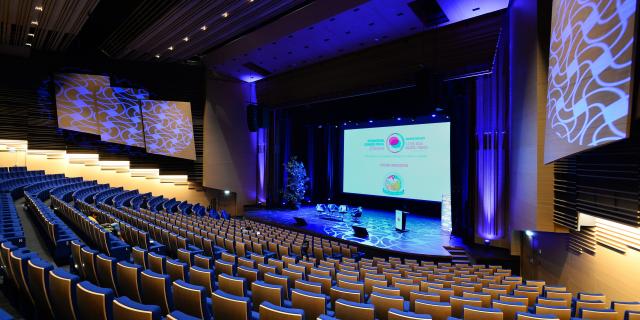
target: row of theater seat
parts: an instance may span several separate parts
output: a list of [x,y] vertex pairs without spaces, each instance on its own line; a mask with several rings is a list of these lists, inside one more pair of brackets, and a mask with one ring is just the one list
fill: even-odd
[[13,199],[9,193],[0,193],[0,242],[5,241],[10,241],[14,244],[20,247],[24,246],[25,240],[24,231],[15,206]]
[[[215,234],[216,243],[222,244],[220,257],[208,257],[187,248],[176,248],[169,253],[180,260],[165,259],[167,275],[153,270],[156,256],[163,260],[161,255],[134,248],[132,260],[139,265],[113,259],[115,266],[113,290],[125,290],[128,296],[144,299],[143,274],[163,280],[164,286],[170,282],[171,293],[163,292],[166,301],[172,295],[173,308],[199,317],[224,311],[237,310],[236,315],[250,317],[259,316],[266,319],[314,319],[321,305],[325,306],[324,314],[342,319],[352,319],[356,313],[359,319],[369,319],[369,315],[359,314],[355,310],[370,310],[372,315],[380,319],[422,319],[427,314],[436,319],[445,319],[450,315],[472,319],[481,319],[549,318],[555,308],[569,310],[570,315],[602,319],[614,316],[620,318],[626,314],[632,319],[637,313],[627,312],[637,307],[637,303],[612,303],[613,310],[605,310],[604,297],[600,295],[579,294],[575,302],[565,288],[548,286],[539,281],[524,281],[519,277],[512,277],[509,271],[496,266],[477,266],[442,264],[395,259],[354,259],[346,257],[335,259],[337,252],[331,249],[326,253],[321,249],[314,258],[290,255],[283,249],[296,243],[297,235],[291,235],[289,246],[259,245],[255,248],[275,248],[273,259],[253,253],[240,254],[237,249],[245,236],[257,238],[260,234],[253,227],[275,236],[282,236],[284,232],[277,233],[265,226],[235,221],[212,221],[216,228],[206,232],[205,223],[213,223],[208,217],[181,217],[172,221],[194,235]],[[171,214],[146,212],[142,210],[135,215],[130,211],[125,212],[129,216],[153,218],[144,222],[155,223],[170,221]],[[88,249],[79,251],[90,253],[78,256],[81,271],[90,261],[101,261],[100,256]],[[173,273],[168,271],[170,264],[177,264],[183,272]],[[354,308],[343,315],[337,311],[349,303]],[[539,311],[540,306],[546,315],[526,313]],[[97,272],[94,281],[102,286]],[[191,234],[174,229],[187,237]],[[594,312],[589,307],[601,307]],[[560,315],[550,317],[561,319]],[[280,241],[270,238],[270,242]],[[135,289],[132,284],[140,284]],[[140,282],[135,281],[139,274]],[[151,292],[163,290],[145,290]]]
[[55,188],[50,191],[50,196],[54,196],[67,202],[74,200],[72,197],[73,193],[80,189],[94,186],[98,183],[95,181],[82,181],[80,182],[68,184]]

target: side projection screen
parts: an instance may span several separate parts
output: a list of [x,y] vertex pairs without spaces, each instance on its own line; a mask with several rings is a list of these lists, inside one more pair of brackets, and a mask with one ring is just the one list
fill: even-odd
[[78,74],[67,73],[65,74],[56,74],[54,80],[56,96],[57,118],[59,128],[92,134],[99,134],[98,122],[97,121],[95,103],[95,93],[101,88],[109,86],[109,77],[100,75]]
[[544,160],[548,163],[572,154],[628,137],[629,125],[631,81],[634,66],[633,59],[636,0],[603,1],[553,0],[553,8],[549,63]]
[[190,102],[152,100],[142,100],[142,110],[144,125],[144,131],[147,152],[156,154],[193,160],[196,159],[191,110],[191,106]]
[[99,125],[99,129],[102,141],[127,145],[143,148],[145,148],[143,129],[142,117],[140,109],[140,99],[148,99],[148,94],[137,89],[113,87],[103,87],[96,93],[97,111],[97,117]]

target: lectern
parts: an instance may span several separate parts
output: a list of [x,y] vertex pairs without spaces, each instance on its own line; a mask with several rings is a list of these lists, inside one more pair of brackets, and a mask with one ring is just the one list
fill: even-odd
[[395,225],[396,231],[403,232],[409,231],[407,230],[406,229],[406,219],[408,212],[400,210],[396,210],[395,213]]

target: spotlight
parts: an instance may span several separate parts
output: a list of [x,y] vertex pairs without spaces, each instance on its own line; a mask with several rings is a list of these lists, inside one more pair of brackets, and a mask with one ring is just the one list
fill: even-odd
[[155,58],[159,59],[160,58],[160,54],[156,54],[155,57]]
[[431,115],[433,119],[434,118],[437,116],[434,114]]
[[206,31],[207,30],[207,26],[205,25],[204,25],[200,28],[202,31]]
[[401,117],[396,118],[397,121],[401,121],[402,120]]
[[344,124],[343,122],[343,126],[346,126],[347,125],[346,121]]
[[184,37],[182,40],[186,42],[190,41],[189,40],[189,37],[187,36],[188,37]]
[[224,14],[223,12],[221,16],[224,18],[226,18],[230,15],[229,14],[228,12],[224,12]]
[[370,120],[367,122],[372,123],[373,123],[373,120]]
[[37,11],[41,11],[42,13],[43,9],[43,6],[35,6],[35,10]]
[[224,195],[229,195],[230,194],[230,190],[224,190]]
[[171,46],[167,48],[169,49],[168,50],[172,51],[175,49],[173,48],[175,47]]

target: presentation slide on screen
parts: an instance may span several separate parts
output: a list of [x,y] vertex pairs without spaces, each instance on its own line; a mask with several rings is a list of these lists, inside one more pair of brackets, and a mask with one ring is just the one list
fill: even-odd
[[442,195],[450,193],[450,122],[381,127],[357,129],[348,129],[344,130],[343,153],[343,192],[349,193],[431,201],[442,201]]

